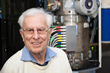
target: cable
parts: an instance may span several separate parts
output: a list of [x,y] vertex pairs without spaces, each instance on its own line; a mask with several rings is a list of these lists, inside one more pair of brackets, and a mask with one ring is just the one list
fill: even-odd
[[66,42],[56,42],[51,46],[54,47],[57,45],[66,44]]
[[56,34],[60,35],[65,34],[66,36],[66,32],[59,32]]
[[66,40],[56,40],[59,42],[66,42]]
[[57,44],[55,43],[62,42],[66,42],[66,40],[59,40],[55,39],[52,43],[51,47],[52,46],[55,46]]
[[[51,46],[53,46],[54,47],[58,41],[60,42],[64,41],[65,42],[66,41],[66,37],[60,37],[62,36],[56,38],[51,42]],[[58,34],[57,36],[59,36]]]
[[53,27],[52,33],[57,32],[55,31],[59,32],[62,31],[66,31],[66,26],[58,26],[54,28]]
[[56,29],[60,28],[61,29],[66,29],[66,26],[57,26]]
[[59,37],[56,39],[61,40],[66,40],[66,37]]
[[[54,28],[53,29],[51,34],[53,34],[52,38],[50,38],[48,45],[51,46],[52,46],[57,43],[57,40],[65,39],[66,42],[66,38],[60,38],[62,37],[66,37],[66,26],[58,26]],[[54,33],[55,33],[55,34],[54,35]]]
[[66,44],[66,42],[56,42],[59,44]]
[[59,37],[66,37],[66,35],[56,35]]
[[58,43],[57,42],[57,38],[52,41],[54,42],[51,42],[51,46],[54,47],[54,44]]
[[52,36],[50,34],[50,38],[47,44],[49,46],[51,44],[49,44],[51,40]]
[[58,45],[55,47],[59,48],[66,47],[66,45]]
[[66,50],[66,48],[65,48],[61,48],[59,49]]
[[56,28],[53,28],[51,34],[55,32],[56,32]]
[[[63,37],[64,35],[62,35],[62,34],[66,34],[66,32],[59,32],[54,34],[50,40],[49,44],[50,46],[53,46],[51,45],[52,44],[52,42],[54,39],[58,37],[61,37],[61,34]],[[59,39],[61,39],[59,38]],[[60,35],[59,35],[60,34]],[[65,35],[66,36],[66,35]],[[65,39],[66,39],[66,38]]]
[[55,33],[52,37],[50,42],[49,43],[50,47],[52,42],[57,36],[57,33]]

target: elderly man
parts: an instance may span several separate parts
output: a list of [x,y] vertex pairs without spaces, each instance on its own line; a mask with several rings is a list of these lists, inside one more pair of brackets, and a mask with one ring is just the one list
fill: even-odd
[[67,58],[66,54],[60,49],[55,48],[51,47],[47,47],[47,43],[50,37],[52,29],[50,27],[53,21],[52,22],[52,17],[49,13],[45,12],[42,8],[33,8],[26,10],[19,18],[18,22],[21,26],[20,33],[22,37],[23,41],[25,45],[21,50],[16,53],[6,62],[1,71],[1,73],[72,73],[72,71]]

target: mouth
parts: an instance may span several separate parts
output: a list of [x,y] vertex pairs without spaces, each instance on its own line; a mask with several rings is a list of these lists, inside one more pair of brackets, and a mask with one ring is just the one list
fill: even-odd
[[33,43],[31,44],[38,45],[42,43],[40,43]]
[[34,42],[31,44],[35,47],[40,47],[42,42]]

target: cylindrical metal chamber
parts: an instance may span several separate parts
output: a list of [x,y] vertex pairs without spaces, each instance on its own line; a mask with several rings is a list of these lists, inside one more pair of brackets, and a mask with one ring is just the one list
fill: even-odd
[[[86,22],[87,18],[87,17],[79,15],[74,15],[74,17],[78,16],[78,21],[77,24],[75,21],[70,24],[74,23],[73,24],[73,25],[77,25],[78,27],[77,43],[77,47],[75,52],[74,50],[73,56],[73,60],[74,62],[72,66],[72,69],[78,69],[87,67],[89,63],[89,28],[84,28],[84,23]],[[64,24],[66,25],[66,21]],[[73,20],[77,20],[77,19],[75,19]]]
[[[61,5],[60,9],[56,12],[56,16],[59,18],[63,17],[61,20],[64,22],[60,22],[64,25],[63,26],[73,25],[77,25],[78,27],[77,32],[78,30],[78,34],[77,35],[75,34],[73,35],[76,35],[76,40],[77,40],[76,47],[77,45],[76,50],[77,51],[71,51],[71,53],[72,53],[71,57],[67,57],[69,58],[72,69],[78,69],[87,67],[89,63],[89,28],[84,28],[84,23],[87,22],[87,16],[83,16],[76,13],[74,6],[74,2],[76,0],[69,0],[69,1],[73,2],[70,6],[67,6],[68,3],[67,2],[68,0],[60,0]],[[66,51],[69,53],[70,51]],[[71,36],[70,40],[72,38]],[[59,20],[58,18],[57,20]],[[70,59],[71,58],[73,59]]]
[[89,63],[89,28],[84,28],[84,24],[87,20],[87,17],[86,16],[82,16],[77,14],[69,14],[71,15],[67,14],[64,14],[60,16],[63,16],[64,20],[64,24],[63,22],[64,26],[73,25],[77,25],[78,27],[77,32],[78,30],[78,35],[76,35],[77,39],[77,47],[75,52],[74,50],[73,56],[73,60],[72,62],[71,60],[72,64],[70,63],[72,67],[72,69],[78,69],[87,67]]

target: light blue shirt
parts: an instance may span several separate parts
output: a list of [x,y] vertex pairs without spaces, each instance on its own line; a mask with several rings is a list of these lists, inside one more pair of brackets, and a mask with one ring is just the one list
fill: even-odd
[[[30,61],[42,66],[42,65],[37,62],[30,53],[24,45],[21,58],[22,61]],[[50,62],[51,58],[57,55],[58,54],[53,51],[48,47],[46,49],[46,54],[45,61],[43,65],[43,66],[47,64],[49,60]]]

